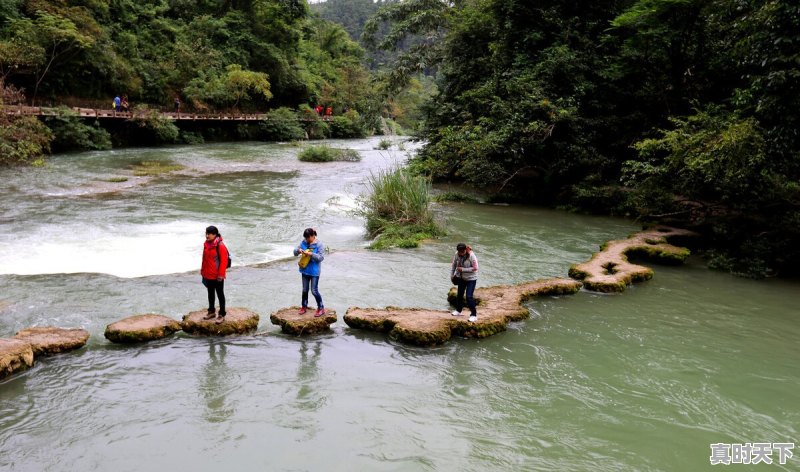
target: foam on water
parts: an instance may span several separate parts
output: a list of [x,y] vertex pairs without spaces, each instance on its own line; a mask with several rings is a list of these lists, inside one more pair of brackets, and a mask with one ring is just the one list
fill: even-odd
[[203,239],[197,228],[205,228],[204,223],[195,221],[177,221],[152,225],[111,225],[83,228],[58,225],[42,225],[29,234],[21,234],[7,242],[6,248],[0,255],[0,274],[11,274],[24,275],[70,273],[103,273],[125,278],[190,271],[198,268]]

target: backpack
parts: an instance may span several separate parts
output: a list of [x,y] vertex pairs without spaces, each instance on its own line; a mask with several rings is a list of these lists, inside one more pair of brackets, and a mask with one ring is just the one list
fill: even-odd
[[[231,268],[232,262],[232,255],[229,249],[228,251],[228,260],[226,268]],[[218,261],[220,259],[219,250],[219,243],[216,247],[218,253],[217,258]]]

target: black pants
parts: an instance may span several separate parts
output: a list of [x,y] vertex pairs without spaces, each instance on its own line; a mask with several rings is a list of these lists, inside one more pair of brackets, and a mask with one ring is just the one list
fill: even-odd
[[219,299],[220,305],[219,316],[225,316],[225,305],[224,284],[224,280],[220,281],[203,278],[203,284],[207,289],[208,294],[209,310],[215,310],[215,292]]
[[477,316],[476,303],[473,296],[475,288],[476,288],[477,280],[466,281],[459,278],[457,285],[457,298],[455,302],[455,309],[460,312],[464,306],[463,298],[466,291],[466,302],[470,310],[471,316]]

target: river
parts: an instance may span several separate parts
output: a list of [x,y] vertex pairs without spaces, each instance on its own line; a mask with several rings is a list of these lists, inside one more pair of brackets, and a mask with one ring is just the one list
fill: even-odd
[[[417,306],[447,309],[448,266],[457,241],[471,243],[481,263],[479,287],[566,275],[569,265],[586,260],[606,240],[623,237],[639,228],[629,220],[577,215],[534,207],[463,204],[436,205],[449,235],[411,250],[368,251],[361,218],[353,211],[370,173],[400,165],[415,148],[413,142],[381,152],[374,139],[331,142],[359,150],[363,161],[316,164],[297,161],[298,147],[286,144],[230,143],[56,155],[42,168],[0,170],[5,196],[0,202],[0,226],[4,235],[0,263],[0,338],[29,326],[85,327],[92,335],[85,349],[39,360],[31,369],[0,381],[0,471],[288,470],[465,471],[473,470],[668,471],[710,470],[710,443],[797,443],[800,426],[800,327],[797,304],[800,285],[795,281],[742,279],[709,270],[696,258],[679,267],[655,267],[655,278],[614,296],[591,293],[530,301],[531,320],[511,324],[508,331],[482,340],[454,339],[439,348],[419,348],[396,343],[380,334],[351,330],[340,320],[348,307]],[[245,306],[260,314],[259,336],[196,338],[180,333],[169,339],[135,346],[117,346],[103,339],[105,325],[131,315],[155,311],[175,318],[204,307],[205,295],[198,271],[205,226],[217,224],[235,259],[225,288],[229,306]],[[300,303],[300,278],[291,252],[307,226],[313,226],[329,249],[319,286],[327,306],[340,314],[330,334],[306,338],[287,337],[268,321],[272,311]],[[180,164],[184,169],[156,178],[133,177],[130,168],[141,160]],[[760,466],[759,470],[800,470],[800,449],[783,465]]]

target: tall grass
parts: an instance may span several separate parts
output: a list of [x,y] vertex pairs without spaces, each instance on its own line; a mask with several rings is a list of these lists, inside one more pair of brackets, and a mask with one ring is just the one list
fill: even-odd
[[323,145],[318,146],[310,146],[302,150],[298,155],[298,160],[306,162],[320,162],[343,161],[357,162],[361,159],[360,155],[356,150],[348,149],[333,148]]
[[430,183],[426,178],[412,174],[408,169],[399,169],[381,171],[376,174],[371,174],[367,182],[368,194],[362,197],[362,209],[369,235],[378,239],[370,246],[375,249],[381,249],[389,247],[417,247],[419,241],[441,235],[443,231],[436,222],[430,207]]

